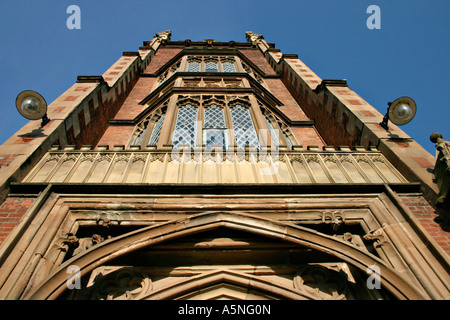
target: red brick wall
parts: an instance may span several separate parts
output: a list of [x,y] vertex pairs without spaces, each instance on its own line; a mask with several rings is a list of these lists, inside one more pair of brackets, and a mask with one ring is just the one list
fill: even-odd
[[240,49],[238,50],[242,53],[249,59],[264,72],[269,75],[275,75],[276,73],[270,65],[260,50],[255,48],[256,49]]
[[143,100],[146,96],[150,94],[152,88],[157,78],[146,77],[142,77],[144,78],[139,78],[118,112],[115,119],[134,119],[143,109],[143,105],[139,105],[139,102]]
[[443,248],[445,252],[450,255],[450,227],[443,221],[441,219],[430,204],[421,196],[402,196],[401,198],[407,207],[412,211],[415,216],[426,230],[432,236],[439,246]]
[[157,51],[155,55],[150,63],[144,72],[145,73],[154,73],[172,58],[183,49],[179,48],[174,48],[160,47]]
[[308,127],[291,127],[292,132],[296,138],[299,145],[301,145],[306,148],[308,146],[317,146],[320,148],[324,146],[323,142],[320,138],[317,132],[314,128]]
[[[118,111],[114,119],[127,120],[133,120],[143,109],[143,105],[139,105],[139,102],[147,96],[151,91],[153,85],[157,78],[145,78],[139,78],[131,91]],[[106,130],[97,145],[109,145],[110,149],[115,145],[127,145],[128,142],[134,130],[134,126],[110,125]]]
[[332,101],[331,113],[325,109],[325,101],[319,101],[313,98],[316,94],[305,84],[303,84],[298,81],[288,81],[286,73],[283,73],[282,78],[283,82],[292,94],[295,100],[300,104],[306,115],[315,121],[315,126],[328,145],[339,146],[350,146],[352,147],[361,145],[361,135],[362,133],[356,126],[351,134],[347,130],[347,125],[349,120],[348,116],[343,115],[343,116],[339,118],[337,113],[338,109],[337,102]]
[[99,145],[108,145],[110,150],[116,145],[122,145],[126,146],[130,139],[135,127],[131,126],[113,125],[115,126],[109,126],[98,144]]
[[283,103],[283,106],[280,107],[280,110],[293,121],[305,121],[310,120],[303,111],[300,106],[294,98],[280,79],[264,79],[271,93]]
[[[67,135],[68,143],[74,145],[79,148],[83,145],[95,145],[99,142],[109,125],[109,121],[114,118],[135,84],[140,73],[137,71],[132,73],[129,81],[124,86],[124,90],[122,90],[120,94],[117,94],[115,100],[103,100],[100,90],[98,93],[98,98],[99,104],[97,108],[94,108],[93,98],[88,102],[91,121],[86,125],[84,113],[81,109],[78,115],[80,127],[80,132],[77,137],[74,137],[73,126],[67,131]],[[115,87],[110,89],[118,91],[118,89]]]
[[0,209],[0,246],[2,245],[15,226],[17,225],[24,214],[27,210],[34,202],[35,198],[21,197],[9,197],[1,204]]

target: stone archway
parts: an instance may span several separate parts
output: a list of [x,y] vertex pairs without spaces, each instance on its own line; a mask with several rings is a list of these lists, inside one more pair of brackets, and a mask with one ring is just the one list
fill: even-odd
[[[23,298],[40,300],[47,299],[55,299],[67,289],[67,280],[68,276],[66,272],[68,265],[77,265],[80,270],[80,275],[84,276],[96,268],[106,264],[116,258],[140,249],[157,245],[173,239],[184,237],[193,234],[223,227],[250,233],[274,239],[281,239],[293,244],[320,251],[337,258],[364,272],[372,265],[378,266],[380,273],[380,279],[385,289],[398,299],[425,299],[423,294],[414,286],[404,279],[402,275],[374,256],[336,238],[322,234],[306,228],[274,220],[266,219],[242,213],[207,212],[141,229],[106,241],[79,255],[67,261],[56,270],[45,280],[33,289]],[[220,278],[226,275],[224,284],[231,279],[230,273],[221,273]],[[171,297],[176,297],[182,295],[181,291]],[[300,298],[301,294],[296,293]]]

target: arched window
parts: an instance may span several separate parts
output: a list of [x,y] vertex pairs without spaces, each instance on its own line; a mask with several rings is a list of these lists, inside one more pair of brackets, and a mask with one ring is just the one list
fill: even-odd
[[153,127],[152,133],[149,140],[149,145],[157,145],[159,138],[162,126],[165,116],[165,112],[162,114],[161,114],[155,123]]
[[234,135],[236,144],[239,149],[245,149],[245,146],[253,146],[258,150],[260,145],[256,131],[250,111],[247,107],[245,107],[240,104],[236,104],[230,108],[231,115]]
[[289,136],[287,132],[288,129],[284,130],[281,130],[282,133],[288,145],[288,147],[291,151],[293,147],[293,144],[290,137]]
[[216,104],[212,104],[205,107],[204,110],[203,141],[206,149],[210,149],[214,146],[220,145],[225,150],[228,146],[227,126],[226,123],[224,109]]
[[267,126],[271,137],[273,142],[276,146],[279,146],[280,144],[279,135],[279,131],[276,130],[270,120],[266,114],[263,114]]
[[201,70],[201,60],[193,59],[188,61],[188,67],[187,71],[190,72],[200,72]]
[[173,148],[177,149],[184,145],[188,145],[192,148],[194,148],[196,143],[197,126],[198,114],[198,108],[190,103],[186,103],[178,108],[178,112],[174,131],[172,136],[172,140]]
[[236,68],[234,62],[229,60],[225,60],[227,61],[222,61],[222,68],[223,72],[236,72]]
[[235,58],[231,56],[224,57],[212,56],[191,56],[187,58],[187,72],[237,72],[235,62]]
[[212,60],[208,60],[206,61],[205,62],[205,72],[218,72],[219,70],[217,61]]
[[291,140],[292,135],[288,126],[287,126],[267,109],[261,107],[261,112],[262,112],[269,132],[273,143],[277,146],[287,146],[289,150],[293,148],[292,138]]
[[147,118],[138,125],[135,135],[135,138],[132,145],[138,145],[144,148],[148,145],[157,145],[164,120],[166,112],[166,107],[162,107],[152,114],[151,116]]

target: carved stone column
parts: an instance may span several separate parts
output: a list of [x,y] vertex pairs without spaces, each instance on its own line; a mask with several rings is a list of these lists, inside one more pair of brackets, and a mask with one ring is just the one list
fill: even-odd
[[444,140],[440,133],[434,133],[430,135],[430,140],[434,143],[436,143],[437,154],[435,167],[434,169],[435,181],[439,188],[439,193],[438,198],[436,201],[436,206],[439,210],[443,217],[448,221],[450,221],[450,153],[450,142]]

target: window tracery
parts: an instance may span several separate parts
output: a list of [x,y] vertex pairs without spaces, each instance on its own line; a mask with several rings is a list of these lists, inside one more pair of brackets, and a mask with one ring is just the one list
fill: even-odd
[[234,57],[229,57],[207,56],[191,56],[187,58],[187,72],[237,72],[237,70]]
[[267,109],[261,106],[261,112],[262,112],[267,126],[273,142],[276,146],[287,146],[289,150],[292,150],[294,144],[293,141],[295,141],[289,127],[285,124],[279,119],[271,112]]
[[167,107],[167,103],[158,109],[149,116],[144,120],[139,123],[137,127],[135,132],[133,142],[130,144],[140,146],[144,148],[148,145],[157,145],[159,138],[162,126],[165,118]]
[[180,60],[175,63],[167,70],[158,77],[159,84],[158,85],[158,86],[162,84],[174,74],[178,72],[181,65],[181,60]]
[[[173,149],[203,147],[207,150],[211,150],[217,147],[224,149],[235,147],[239,150],[243,150],[247,147],[252,147],[259,151],[261,144],[258,133],[260,129],[267,129],[270,135],[271,145],[287,147],[290,151],[296,143],[291,131],[287,125],[259,102],[259,109],[253,109],[249,97],[245,95],[201,95],[179,95],[175,108],[174,115],[168,124],[168,137],[165,133],[166,143],[172,144]],[[169,104],[169,99],[163,105],[138,124],[130,144],[138,146],[144,149],[148,146],[157,146],[160,138]],[[261,112],[266,125],[257,124],[254,112]]]
[[171,140],[174,150],[186,145],[193,148],[202,143],[206,150],[210,150],[218,146],[225,149],[235,145],[239,149],[245,149],[246,146],[252,146],[259,150],[260,145],[253,115],[248,97],[227,96],[215,95],[202,95],[194,104],[192,98],[181,97],[178,103],[177,119],[174,128]]

